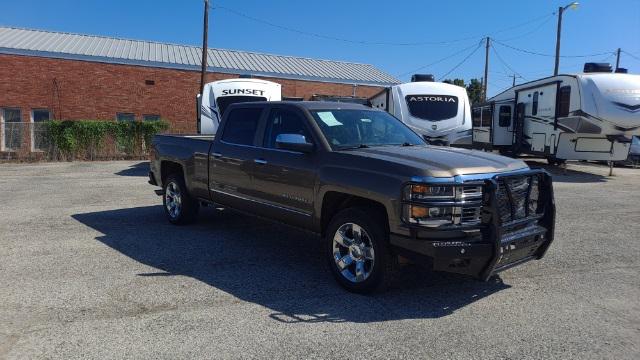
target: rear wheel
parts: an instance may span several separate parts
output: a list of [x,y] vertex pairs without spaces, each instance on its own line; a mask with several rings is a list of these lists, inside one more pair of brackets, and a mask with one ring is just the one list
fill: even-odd
[[374,217],[370,216],[364,208],[349,208],[341,211],[333,217],[326,231],[325,240],[327,248],[327,256],[332,273],[339,284],[349,291],[360,293],[368,293],[385,288],[390,279],[394,263],[388,248],[388,236],[379,221],[373,221]]
[[559,159],[553,156],[548,156],[547,159],[548,164],[551,165],[557,166],[562,165],[566,163],[566,159]]
[[199,208],[199,204],[197,200],[190,196],[187,191],[183,177],[178,174],[170,174],[165,180],[163,185],[164,189],[163,202],[165,213],[168,219],[172,224],[181,225],[194,222],[197,216]]

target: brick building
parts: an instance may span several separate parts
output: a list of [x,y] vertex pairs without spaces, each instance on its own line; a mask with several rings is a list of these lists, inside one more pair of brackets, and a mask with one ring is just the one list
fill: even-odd
[[[12,151],[17,146],[37,152],[38,142],[33,136],[37,123],[49,119],[92,119],[140,121],[162,118],[169,121],[173,132],[196,132],[196,115],[195,96],[199,91],[201,51],[200,47],[35,30],[0,27],[0,152]],[[337,61],[323,60],[218,49],[208,49],[207,82],[249,74],[282,84],[282,96],[309,99],[314,95],[331,95],[369,97],[378,92],[381,88],[398,82],[398,80],[370,65]],[[30,134],[16,134],[21,129],[17,125],[28,125]]]

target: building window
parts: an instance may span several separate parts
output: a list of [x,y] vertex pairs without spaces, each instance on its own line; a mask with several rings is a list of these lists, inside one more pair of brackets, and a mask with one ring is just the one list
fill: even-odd
[[51,119],[51,112],[47,109],[33,109],[31,114],[32,122],[31,137],[32,151],[41,150],[45,150],[49,148],[48,138],[46,133],[47,129],[47,125],[45,122]]
[[499,126],[502,127],[509,127],[511,124],[511,106],[506,105],[502,105],[499,109]]
[[135,121],[135,114],[131,113],[117,113],[116,116],[116,120],[119,121]]
[[14,108],[3,108],[0,112],[2,123],[2,151],[15,151],[21,148],[24,125],[21,119],[21,110]]
[[533,94],[532,113],[533,116],[537,115],[538,109],[539,93],[537,91]]
[[143,121],[159,121],[160,119],[160,115],[146,114],[147,115],[143,115]]

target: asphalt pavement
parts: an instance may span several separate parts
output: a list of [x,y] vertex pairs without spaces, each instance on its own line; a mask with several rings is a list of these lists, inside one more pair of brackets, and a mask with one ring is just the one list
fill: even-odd
[[556,240],[543,260],[530,262],[501,274],[487,283],[459,276],[433,273],[414,266],[406,266],[389,291],[369,297],[347,293],[334,282],[323,259],[321,242],[308,233],[226,210],[204,209],[197,224],[183,227],[168,225],[153,187],[146,183],[147,163],[117,161],[26,164],[0,164],[0,359],[77,358],[115,359],[134,358],[336,358],[543,359],[636,359],[640,358],[640,169],[617,168],[615,177],[608,177],[606,166],[572,162],[565,171],[552,167],[558,212]]

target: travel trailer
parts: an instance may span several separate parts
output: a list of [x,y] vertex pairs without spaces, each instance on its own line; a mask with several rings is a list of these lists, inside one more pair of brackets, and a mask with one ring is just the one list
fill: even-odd
[[372,107],[383,109],[399,119],[415,131],[423,136],[428,143],[436,145],[448,145],[471,146],[471,131],[470,104],[465,88],[447,83],[435,82],[432,75],[412,75],[412,82],[395,85],[385,89],[369,99]]
[[612,73],[610,64],[586,63],[583,74],[561,75],[544,78],[515,86],[474,107],[472,111],[473,135],[473,147],[488,150],[496,150],[509,155],[529,154],[546,157],[551,164],[558,164],[568,160],[620,161],[627,158],[632,136],[640,134],[640,76],[620,72]]
[[199,93],[196,100],[197,108],[197,128],[199,134],[215,134],[218,128],[220,121],[225,110],[229,105],[233,103],[255,101],[281,101],[281,84],[259,79],[249,78],[236,78],[217,81],[205,84],[202,98]]

